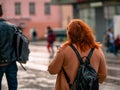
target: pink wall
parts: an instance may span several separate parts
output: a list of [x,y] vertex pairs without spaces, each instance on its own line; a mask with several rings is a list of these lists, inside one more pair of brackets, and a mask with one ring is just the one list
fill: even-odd
[[[4,17],[10,21],[17,24],[21,23],[25,23],[25,27],[23,31],[26,35],[26,36],[30,38],[30,29],[34,27],[37,29],[38,37],[38,39],[43,38],[46,28],[48,25],[54,28],[55,27],[61,27],[61,10],[60,6],[54,5],[51,6],[51,14],[49,15],[45,15],[44,12],[44,4],[45,2],[49,2],[52,0],[0,0],[3,6],[4,12]],[[36,14],[33,16],[29,15],[29,2],[35,2],[36,8],[35,6],[36,10]],[[21,15],[17,16],[14,13],[14,7],[15,9],[14,4],[16,2],[21,2]]]

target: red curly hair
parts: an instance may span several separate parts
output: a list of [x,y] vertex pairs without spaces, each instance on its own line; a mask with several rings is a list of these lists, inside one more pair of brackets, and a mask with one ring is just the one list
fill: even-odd
[[67,29],[67,34],[68,40],[63,44],[63,48],[64,47],[70,44],[76,44],[78,49],[79,47],[80,49],[80,50],[84,52],[85,51],[91,48],[97,48],[101,47],[101,44],[98,42],[96,42],[92,31],[90,27],[84,22],[80,19],[74,19],[68,24]]

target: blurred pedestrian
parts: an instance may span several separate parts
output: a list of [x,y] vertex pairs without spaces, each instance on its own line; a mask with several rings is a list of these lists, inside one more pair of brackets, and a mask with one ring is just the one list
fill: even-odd
[[114,42],[115,42],[113,31],[110,27],[108,30],[109,42],[109,46],[107,50],[107,52],[110,52],[114,54],[114,55],[118,55],[117,54]]
[[30,31],[30,36],[31,34],[32,41],[36,41],[37,39],[37,32],[35,28],[32,28]]
[[116,52],[117,52],[117,54],[120,49],[120,39],[119,35],[118,35],[115,40],[115,44]]
[[32,37],[33,41],[36,41],[37,39],[37,33],[35,28],[33,28]]
[[106,32],[106,33],[103,39],[104,39],[104,42],[103,42],[106,48],[108,48],[110,43],[108,42],[110,42],[110,38],[108,34],[108,32]]
[[48,32],[47,39],[47,47],[49,54],[50,52],[50,57],[48,58],[52,58],[54,55],[54,49],[53,45],[56,39],[56,38],[55,34],[50,26],[47,27]]
[[101,44],[97,42],[96,41],[93,35],[92,31],[88,25],[86,23],[79,19],[74,19],[68,24],[67,29],[67,36],[68,40],[62,45],[61,46],[58,50],[55,57],[51,63],[50,64],[48,68],[49,73],[53,75],[57,74],[57,77],[55,86],[55,90],[70,90],[69,84],[68,84],[66,79],[62,68],[64,68],[64,69],[70,80],[70,84],[73,84],[74,81],[79,67],[80,63],[76,55],[72,49],[69,45],[71,44],[77,49],[81,56],[81,57],[86,56],[87,56],[92,47],[93,49],[94,47],[94,51],[91,57],[91,58],[90,62],[93,68],[94,68],[98,75],[99,83],[103,83],[107,75],[107,73],[105,57],[101,48]]
[[0,4],[0,90],[2,89],[2,86],[1,86],[3,75],[5,74],[6,76],[8,87],[9,90],[17,90],[18,85],[17,78],[17,73],[18,69],[16,64],[16,60],[15,49],[13,44],[14,40],[13,40],[15,29],[14,31],[13,25],[8,22],[4,19],[3,18],[2,6]]

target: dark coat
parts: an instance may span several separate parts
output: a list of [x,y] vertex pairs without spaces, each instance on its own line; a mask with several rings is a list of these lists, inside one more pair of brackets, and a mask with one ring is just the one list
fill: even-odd
[[13,40],[14,36],[14,32],[13,25],[9,23],[3,19],[0,19],[0,64],[11,62],[16,60],[15,52],[14,45],[14,38]]
[[47,39],[48,43],[52,44],[56,39],[56,37],[54,33],[52,31],[50,34],[49,32]]

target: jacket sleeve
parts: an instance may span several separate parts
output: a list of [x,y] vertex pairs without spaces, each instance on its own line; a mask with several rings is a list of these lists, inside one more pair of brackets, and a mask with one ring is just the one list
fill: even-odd
[[103,83],[103,82],[106,78],[107,77],[107,73],[106,62],[105,57],[101,49],[100,51],[100,55],[101,53],[100,58],[100,62],[98,71],[98,75],[99,83]]
[[56,55],[52,62],[49,64],[48,68],[48,72],[51,74],[58,74],[60,71],[62,67],[64,59],[64,55],[62,50],[58,50]]

